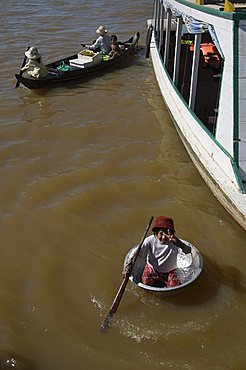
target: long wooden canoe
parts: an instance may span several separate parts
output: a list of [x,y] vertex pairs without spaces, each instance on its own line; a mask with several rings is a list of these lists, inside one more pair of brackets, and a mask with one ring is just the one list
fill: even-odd
[[[33,77],[26,73],[22,74],[15,74],[16,79],[22,84],[26,87],[30,89],[37,89],[54,86],[60,85],[65,83],[69,81],[76,80],[87,79],[92,78],[103,72],[110,72],[115,68],[119,68],[125,64],[125,62],[129,61],[131,55],[133,55],[137,47],[140,36],[138,31],[133,37],[124,43],[125,49],[121,51],[119,55],[116,55],[108,60],[102,60],[98,63],[86,66],[82,68],[70,65],[70,61],[76,60],[78,57],[78,53],[58,60],[54,62],[50,63],[46,65],[48,72],[47,77],[38,79]],[[58,67],[63,63],[69,66],[69,70],[65,71],[61,71]]]

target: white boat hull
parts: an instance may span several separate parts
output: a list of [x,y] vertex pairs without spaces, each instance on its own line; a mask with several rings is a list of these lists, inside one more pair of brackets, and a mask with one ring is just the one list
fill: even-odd
[[[230,73],[227,74],[222,81],[222,85],[220,94],[225,110],[220,104],[220,114],[218,115],[217,130],[215,137],[204,126],[188,105],[179,92],[169,75],[161,57],[155,38],[155,32],[153,32],[150,47],[150,53],[157,81],[168,110],[178,132],[191,158],[199,172],[216,197],[225,208],[242,227],[246,230],[246,195],[240,187],[238,183],[238,170],[233,159],[233,101],[230,85],[231,81]],[[218,27],[225,27],[225,23],[229,20],[218,19]],[[190,12],[196,14],[198,19],[202,19],[202,15],[196,10],[191,9]],[[187,8],[183,5],[177,4],[182,6],[182,12]],[[211,20],[208,14],[206,14],[206,20]],[[233,60],[230,54],[226,60]],[[230,53],[227,45],[226,52]],[[179,3],[172,0],[169,0],[173,3]],[[214,22],[216,17],[212,17]],[[243,183],[240,179],[242,188]],[[151,24],[152,20],[147,23]],[[229,68],[227,64],[225,68]],[[223,96],[227,93],[227,97]],[[227,112],[229,108],[230,114]],[[224,121],[224,128],[222,125]]]

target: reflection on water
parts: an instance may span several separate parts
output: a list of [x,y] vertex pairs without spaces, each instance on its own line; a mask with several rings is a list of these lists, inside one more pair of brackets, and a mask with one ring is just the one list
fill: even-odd
[[[246,248],[245,233],[224,210],[211,193],[193,166],[178,137],[157,88],[150,61],[144,59],[144,50],[140,51],[130,66],[82,83],[43,90],[31,91],[21,86],[16,90],[14,74],[19,71],[27,44],[39,47],[45,61],[55,60],[80,50],[80,43],[93,40],[97,26],[102,24],[122,39],[126,39],[139,30],[141,35],[140,44],[144,46],[146,31],[146,20],[152,13],[152,5],[147,1],[126,2],[116,1],[109,5],[105,2],[43,0],[38,3],[27,0],[24,4],[10,0],[2,1],[0,13],[2,19],[0,92],[1,106],[0,126],[1,134],[0,161],[1,188],[0,300],[0,363],[3,368],[59,370],[72,369],[130,370],[135,369],[196,369],[240,370],[245,368],[245,260]],[[204,271],[196,282],[179,295],[167,297],[143,291],[129,283],[122,299],[112,326],[106,335],[100,331],[100,325],[111,305],[121,281],[121,272],[124,258],[131,246],[138,244],[148,218],[166,213],[174,218],[178,235],[198,247],[204,257]]]
[[2,352],[0,356],[0,368],[3,370],[17,369],[22,370],[35,370],[36,368],[32,362],[24,357],[9,351],[5,351],[7,352]]

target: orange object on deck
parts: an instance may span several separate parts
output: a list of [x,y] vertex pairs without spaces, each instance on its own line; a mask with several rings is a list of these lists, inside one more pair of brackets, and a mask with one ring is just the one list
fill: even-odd
[[[217,49],[215,45],[211,43],[201,43],[200,46],[200,48],[204,57],[205,62],[209,62],[207,61],[211,58],[214,58],[220,61],[220,56]],[[191,45],[190,47],[190,51],[194,51],[194,45]]]
[[217,49],[214,44],[210,43],[205,43],[200,45],[200,50],[201,48],[205,61],[205,62],[211,58],[214,58],[218,60],[219,62],[220,58],[220,57]]
[[[217,69],[220,68],[221,60],[221,58],[218,51],[216,47],[213,43],[201,43],[200,46],[200,50],[202,51],[203,57],[204,67],[206,67],[206,66],[213,69]],[[194,47],[192,44],[190,47],[190,51],[194,51]]]

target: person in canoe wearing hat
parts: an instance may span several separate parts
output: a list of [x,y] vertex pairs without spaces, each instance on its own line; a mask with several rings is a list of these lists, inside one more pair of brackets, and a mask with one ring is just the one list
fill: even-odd
[[95,52],[99,52],[102,54],[109,54],[109,53],[111,49],[110,44],[111,46],[111,38],[107,33],[108,31],[102,26],[100,26],[96,31],[97,34],[99,35],[97,39],[93,44],[94,45],[85,45],[86,48]]
[[28,74],[37,79],[46,77],[48,73],[46,67],[43,62],[40,54],[37,48],[35,47],[30,47],[25,53],[26,57],[29,59],[25,66],[21,68],[21,72],[29,69]]
[[170,217],[162,216],[158,216],[155,221],[152,231],[153,231],[153,235],[149,236],[145,239],[142,248],[147,248],[147,261],[142,276],[142,282],[147,285],[160,285],[160,283],[168,287],[178,286],[180,283],[179,279],[176,273],[177,263],[177,256],[180,247],[185,254],[191,253],[191,248],[185,244],[175,236],[174,222]]

